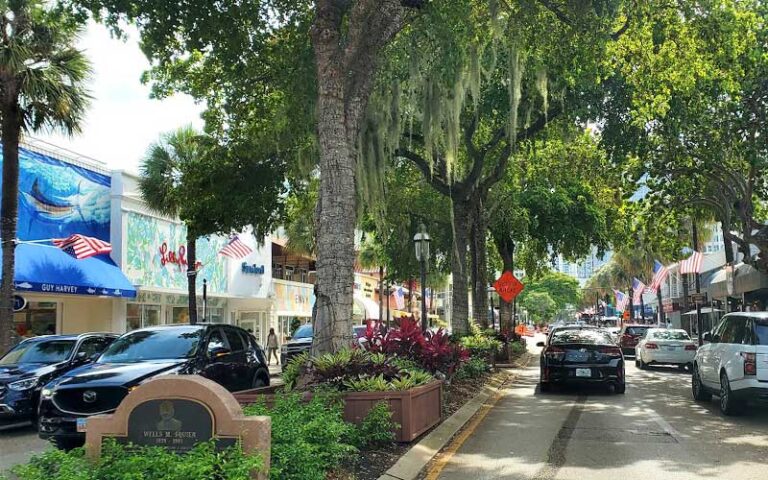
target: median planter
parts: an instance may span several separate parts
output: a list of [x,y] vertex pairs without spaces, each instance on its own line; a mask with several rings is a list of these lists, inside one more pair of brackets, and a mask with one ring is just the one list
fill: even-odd
[[[392,413],[392,420],[400,427],[394,431],[396,442],[410,442],[439,423],[441,419],[442,406],[443,400],[442,381],[437,380],[425,385],[402,391],[360,392],[346,392],[342,394],[344,405],[344,420],[350,423],[357,424],[361,423],[371,409],[380,402],[386,402]],[[275,389],[268,387],[234,393],[235,398],[243,405],[249,405],[261,399],[265,401],[268,407],[273,403]]]
[[361,422],[375,405],[381,402],[387,402],[393,415],[392,420],[401,427],[395,430],[396,442],[410,442],[440,422],[443,398],[442,386],[443,382],[438,380],[422,386],[402,391],[370,392],[348,392],[343,395],[345,404],[344,411],[344,417],[346,421],[357,424]]

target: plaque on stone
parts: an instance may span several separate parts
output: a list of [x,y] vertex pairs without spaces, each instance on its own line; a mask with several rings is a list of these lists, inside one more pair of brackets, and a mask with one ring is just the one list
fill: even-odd
[[175,453],[186,453],[200,443],[213,439],[217,450],[222,450],[241,442],[244,453],[261,454],[265,464],[264,472],[254,472],[254,478],[264,479],[269,469],[271,422],[270,417],[247,417],[243,415],[242,408],[232,394],[218,384],[198,376],[170,376],[156,379],[142,385],[127,396],[112,415],[89,417],[86,428],[86,453],[92,458],[99,457],[104,439],[111,438],[123,445],[163,447]]

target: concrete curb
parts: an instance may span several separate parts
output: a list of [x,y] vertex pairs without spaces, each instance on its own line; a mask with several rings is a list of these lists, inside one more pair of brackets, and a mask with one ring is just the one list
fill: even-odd
[[[482,390],[451,416],[444,421],[409,450],[388,470],[377,480],[412,480],[417,479],[424,468],[453,438],[475,415],[490,398],[513,376],[513,372],[506,372],[507,375],[484,386]],[[527,362],[530,354],[522,356],[520,360]],[[517,367],[521,366],[523,362],[518,362]]]

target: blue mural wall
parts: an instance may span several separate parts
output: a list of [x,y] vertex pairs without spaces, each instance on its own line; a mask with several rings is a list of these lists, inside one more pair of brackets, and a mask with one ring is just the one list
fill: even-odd
[[[30,150],[20,149],[19,211],[17,237],[22,240],[36,240],[52,238],[62,238],[77,233],[110,241],[110,177]],[[0,163],[3,155],[0,151]]]

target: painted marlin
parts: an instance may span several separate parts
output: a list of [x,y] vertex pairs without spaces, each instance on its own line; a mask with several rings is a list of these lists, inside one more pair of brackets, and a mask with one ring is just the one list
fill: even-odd
[[87,293],[91,294],[95,294],[97,291],[97,290],[92,288],[88,288],[87,291]]
[[36,207],[37,212],[43,216],[53,219],[65,217],[71,215],[75,210],[75,206],[66,200],[49,197],[46,193],[42,192],[39,185],[39,181],[36,177],[34,181],[30,192],[22,192],[29,202]]

